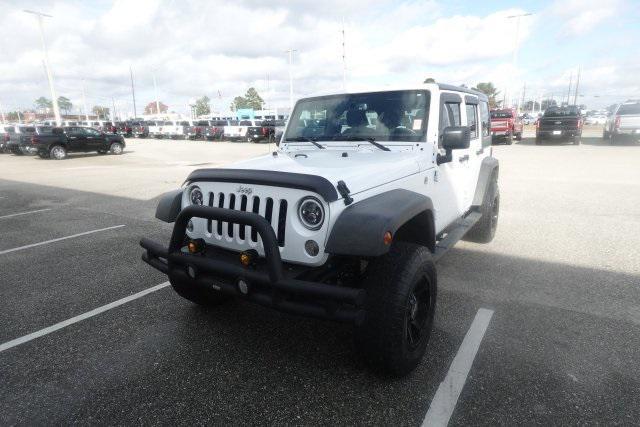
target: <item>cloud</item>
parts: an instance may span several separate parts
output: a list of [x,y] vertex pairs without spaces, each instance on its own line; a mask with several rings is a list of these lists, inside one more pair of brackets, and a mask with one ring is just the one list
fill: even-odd
[[[421,82],[429,75],[443,82],[474,84],[480,81],[492,81],[501,84],[511,79],[528,77],[543,86],[548,76],[556,77],[564,71],[552,62],[536,71],[535,76],[525,76],[511,66],[511,60],[514,47],[515,21],[506,18],[523,10],[506,9],[480,15],[467,11],[447,16],[447,4],[432,0],[423,1],[367,0],[285,1],[239,0],[235,2],[186,0],[178,2],[151,0],[101,2],[61,1],[15,1],[3,3],[3,13],[0,17],[0,102],[10,106],[29,107],[37,97],[48,94],[36,18],[21,11],[28,7],[54,15],[44,22],[57,91],[80,106],[83,81],[89,104],[110,105],[112,97],[124,109],[132,110],[129,67],[133,68],[138,107],[154,99],[153,74],[157,79],[159,97],[174,110],[186,112],[187,99],[207,94],[218,108],[226,108],[234,97],[254,85],[273,105],[288,106],[289,68],[285,50],[296,48],[293,67],[294,91],[297,96],[339,88],[342,82],[342,20],[346,30],[346,61],[349,80],[353,85],[377,85]],[[563,0],[547,11],[567,22],[562,31],[576,32],[594,26],[609,15],[600,4]],[[520,43],[531,38],[540,22],[535,16],[521,20]],[[615,73],[623,74],[626,64],[612,64]]]
[[619,0],[556,0],[548,9],[548,13],[559,17],[563,22],[560,34],[563,36],[580,36],[590,32],[596,29],[598,24],[602,23],[616,15],[616,11],[620,10],[623,3]]

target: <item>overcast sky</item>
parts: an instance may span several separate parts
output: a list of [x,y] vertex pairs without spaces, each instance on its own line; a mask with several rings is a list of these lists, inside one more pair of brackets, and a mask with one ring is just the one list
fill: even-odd
[[[439,82],[474,85],[482,81],[491,81],[504,91],[512,78],[521,86],[526,81],[528,94],[566,93],[570,74],[582,66],[581,101],[594,108],[640,95],[640,8],[637,0],[575,0],[512,2],[499,1],[295,0],[179,1],[136,0],[124,1],[62,1],[0,0],[0,101],[6,111],[17,107],[30,108],[39,96],[50,97],[42,61],[42,50],[35,17],[21,11],[28,8],[53,15],[44,22],[56,91],[80,106],[83,78],[89,107],[99,104],[110,106],[112,95],[119,110],[132,112],[129,67],[133,68],[138,110],[154,99],[152,73],[155,68],[160,99],[174,111],[185,112],[190,99],[204,95],[211,97],[214,107],[226,109],[233,97],[242,94],[252,85],[274,106],[288,106],[288,74],[287,49],[296,48],[293,71],[295,97],[339,88],[342,84],[342,19],[345,23],[348,85],[353,88],[366,85],[413,84],[432,76]],[[513,68],[516,26],[507,16],[527,12],[535,15],[521,19],[517,68]]]

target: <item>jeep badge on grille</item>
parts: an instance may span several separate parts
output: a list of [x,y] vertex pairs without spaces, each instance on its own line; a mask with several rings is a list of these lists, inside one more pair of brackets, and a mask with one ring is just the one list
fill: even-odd
[[253,191],[253,189],[249,187],[247,187],[239,186],[236,192],[247,195],[251,195]]

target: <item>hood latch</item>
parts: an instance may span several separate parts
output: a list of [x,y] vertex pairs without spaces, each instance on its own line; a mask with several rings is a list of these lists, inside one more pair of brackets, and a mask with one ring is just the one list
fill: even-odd
[[347,205],[351,204],[353,202],[353,198],[348,194],[350,194],[350,190],[349,189],[344,181],[340,180],[341,181],[338,181],[337,189],[340,194],[343,198],[344,200],[344,204]]

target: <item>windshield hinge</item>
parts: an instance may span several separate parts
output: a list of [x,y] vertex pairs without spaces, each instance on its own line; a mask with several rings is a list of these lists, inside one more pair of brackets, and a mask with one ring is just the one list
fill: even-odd
[[347,205],[351,204],[353,202],[353,198],[349,196],[350,192],[350,191],[344,181],[340,180],[341,181],[338,181],[337,189],[340,194],[344,199],[344,204]]

